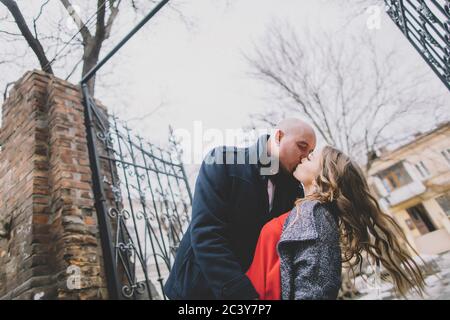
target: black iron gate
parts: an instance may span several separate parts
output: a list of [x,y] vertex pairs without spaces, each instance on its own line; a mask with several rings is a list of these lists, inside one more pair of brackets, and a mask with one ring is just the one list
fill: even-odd
[[100,230],[104,234],[109,258],[105,259],[105,265],[111,263],[113,269],[108,276],[112,293],[116,291],[117,298],[150,299],[165,299],[163,291],[164,281],[169,272],[175,255],[176,249],[189,222],[192,198],[177,143],[172,134],[171,145],[167,150],[146,142],[140,136],[135,136],[127,125],[114,116],[107,117],[105,111],[96,106],[94,100],[85,92],[86,105],[90,112],[87,116],[93,142],[90,147],[96,155],[91,159],[93,167],[97,167],[95,189],[98,215],[102,215],[103,223]]
[[387,12],[391,18],[403,33],[448,89],[450,90],[450,0],[385,0],[387,8]]
[[84,99],[86,132],[93,180],[93,189],[102,245],[104,267],[110,299],[166,299],[163,290],[164,281],[169,273],[178,245],[189,221],[192,198],[188,182],[181,159],[181,151],[175,137],[171,134],[170,147],[163,149],[145,141],[141,137],[134,135],[129,127],[115,116],[109,116],[107,112],[96,104],[88,89],[87,82],[130,38],[169,1],[165,0],[159,3],[124,39],[82,79],[81,84]]

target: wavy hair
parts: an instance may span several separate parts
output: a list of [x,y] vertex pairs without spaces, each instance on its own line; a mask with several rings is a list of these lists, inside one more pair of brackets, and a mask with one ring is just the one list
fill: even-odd
[[321,171],[315,180],[316,188],[314,193],[296,201],[298,209],[302,202],[308,200],[317,200],[324,204],[328,204],[332,212],[338,216],[342,257],[342,262],[355,274],[356,266],[361,271],[365,255],[373,262],[380,263],[388,272],[397,294],[404,297],[412,288],[422,297],[425,291],[424,275],[416,262],[408,251],[408,246],[412,253],[419,256],[409,243],[403,231],[393,218],[382,211],[376,199],[371,193],[364,174],[360,166],[349,157],[339,150],[327,145],[323,150],[320,159],[320,165]]

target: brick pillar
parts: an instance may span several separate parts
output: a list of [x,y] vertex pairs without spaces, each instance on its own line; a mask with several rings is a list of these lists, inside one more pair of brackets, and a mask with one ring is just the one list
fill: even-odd
[[107,299],[107,293],[101,255],[101,247],[94,204],[81,94],[78,87],[39,71],[27,72],[15,85],[3,106],[0,136],[1,149],[0,154],[0,299]]

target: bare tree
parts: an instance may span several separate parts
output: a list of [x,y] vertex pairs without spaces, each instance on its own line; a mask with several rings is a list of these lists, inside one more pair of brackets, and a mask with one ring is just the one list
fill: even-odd
[[338,40],[335,35],[324,32],[315,32],[314,37],[307,32],[301,36],[288,25],[275,24],[269,31],[264,42],[256,45],[253,55],[245,54],[252,69],[252,75],[267,85],[274,97],[274,107],[261,114],[253,115],[257,122],[273,124],[286,115],[306,117],[314,126],[325,143],[335,146],[366,164],[366,170],[370,168],[378,147],[389,139],[414,128],[414,124],[432,121],[435,109],[444,106],[445,93],[435,94],[425,90],[429,72],[420,73],[414,70],[403,73],[397,63],[399,58],[394,50],[382,55],[369,37],[357,39],[344,35]]
[[[76,10],[77,6],[73,4],[74,0],[60,0],[56,3],[48,0],[43,1],[38,11],[33,14],[32,22],[22,11],[29,8],[20,8],[16,0],[0,0],[7,9],[16,25],[18,32],[12,32],[1,27],[0,34],[6,37],[0,40],[2,42],[12,43],[25,40],[28,46],[37,58],[43,71],[54,74],[52,66],[57,61],[64,65],[64,70],[69,70],[67,80],[81,66],[81,75],[83,76],[97,64],[102,49],[105,45],[105,41],[109,39],[114,25],[119,14],[119,6],[141,13],[159,1],[154,0],[148,1],[97,0],[94,9],[90,8],[91,14],[83,16]],[[59,3],[68,15],[60,18],[52,30],[38,31],[39,19],[43,16],[50,5],[56,5]],[[77,31],[68,29],[65,25],[67,16],[76,24]],[[14,49],[9,60],[3,61],[3,63],[17,63],[18,52]],[[95,75],[88,84],[90,92],[94,95],[95,81]],[[48,57],[51,51],[57,52],[53,57]],[[92,3],[85,3],[85,7],[90,7]],[[167,5],[176,11],[176,6]],[[7,17],[0,17],[4,21]],[[182,13],[175,11],[180,15]]]
[[[446,107],[445,101],[449,99],[447,90],[434,94],[426,84],[430,79],[428,69],[401,70],[398,53],[393,50],[382,55],[370,37],[356,39],[343,32],[331,33],[315,31],[314,36],[306,31],[301,36],[288,25],[273,24],[264,41],[255,45],[254,52],[245,56],[251,67],[251,74],[263,83],[270,91],[272,107],[261,113],[253,115],[252,128],[262,124],[275,125],[280,119],[290,116],[299,116],[307,118],[314,126],[325,143],[336,146],[365,164],[368,173],[380,146],[399,142],[427,122],[429,127],[435,123],[448,119],[448,113],[443,113]],[[357,275],[344,268],[340,298],[353,298],[359,294],[352,281]]]
[[[82,74],[83,76],[96,65],[99,59],[99,55],[104,41],[110,37],[112,27],[119,11],[119,6],[122,0],[109,0],[108,3],[109,15],[106,19],[106,7],[107,1],[103,0],[97,0],[97,13],[95,33],[91,35],[91,33],[76,11],[72,6],[69,0],[60,0],[71,17],[77,26],[83,40],[83,63]],[[88,84],[89,90],[92,94],[94,93],[95,77],[93,77]]]

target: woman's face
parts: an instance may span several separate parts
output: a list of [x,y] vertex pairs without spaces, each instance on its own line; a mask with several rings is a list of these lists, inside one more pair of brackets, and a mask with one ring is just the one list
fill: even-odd
[[310,154],[307,160],[306,157],[296,168],[294,172],[294,177],[298,180],[304,185],[311,185],[320,173],[321,169],[320,164],[320,160],[323,148],[319,149],[321,150],[317,150]]

